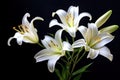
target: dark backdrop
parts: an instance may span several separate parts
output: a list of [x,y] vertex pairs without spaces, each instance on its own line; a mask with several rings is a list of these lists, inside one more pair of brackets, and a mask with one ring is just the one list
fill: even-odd
[[[75,6],[79,6],[79,13],[83,12],[87,12],[91,13],[93,17],[92,22],[93,22],[100,16],[110,9],[114,11],[108,21],[103,25],[105,26],[115,24],[120,25],[120,9],[119,5],[120,5],[118,0],[42,0],[5,0],[1,0],[0,11],[0,32],[1,36],[0,41],[0,49],[1,67],[1,71],[0,71],[3,77],[1,80],[7,78],[12,80],[16,80],[20,79],[22,80],[26,79],[39,80],[43,79],[46,80],[57,80],[54,73],[50,73],[47,68],[47,61],[39,63],[36,63],[34,58],[33,58],[36,53],[40,50],[41,50],[38,45],[35,45],[23,43],[21,46],[17,45],[16,41],[14,40],[11,41],[11,47],[7,46],[7,41],[9,37],[13,36],[15,32],[12,28],[14,26],[21,24],[21,22],[23,15],[27,12],[31,13],[31,17],[28,19],[30,20],[35,17],[38,16],[42,17],[46,20],[43,22],[35,22],[35,25],[38,30],[38,34],[41,40],[48,32],[54,32],[52,28],[52,30],[48,29],[49,21],[53,19],[51,16],[52,12],[57,10],[61,8],[67,11],[68,7],[72,5]],[[120,48],[119,46],[120,42],[120,38],[119,33],[120,29],[117,30],[117,31],[112,34],[115,35],[115,38],[111,43],[107,44],[107,45],[111,51],[112,55],[113,53],[114,58],[112,62],[108,61],[107,59],[100,56],[99,56],[94,60],[94,64],[89,68],[91,72],[86,73],[83,75],[83,79],[86,80],[119,80],[120,68]],[[41,26],[36,26],[39,25]]]

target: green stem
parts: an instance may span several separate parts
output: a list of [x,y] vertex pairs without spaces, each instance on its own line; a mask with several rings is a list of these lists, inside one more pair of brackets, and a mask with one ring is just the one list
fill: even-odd
[[[82,55],[80,54],[83,49],[83,47],[82,47],[79,50],[77,50],[77,52],[74,49],[73,50],[72,54],[70,55],[70,53],[68,51],[67,54],[65,56],[66,59],[65,60],[64,59],[62,60],[63,62],[66,63],[65,67],[66,67],[66,70],[62,71],[63,72],[67,74],[64,74],[66,77],[61,76],[62,78],[60,79],[71,80],[72,77],[72,74],[74,71],[76,64],[81,60],[86,52],[83,53]],[[72,38],[73,43],[74,42],[74,38]],[[61,75],[63,74],[61,73]],[[80,55],[81,55],[81,56]],[[80,56],[80,57],[79,56]]]
[[[70,69],[71,71],[72,62],[74,62],[74,53],[75,55],[74,48],[72,54],[73,55],[68,56],[71,58],[68,58],[68,63],[67,64],[69,67],[70,68],[66,70],[70,73],[69,74],[67,78],[67,80],[70,80],[71,78],[71,74],[72,76]],[[72,42],[74,42],[74,38],[72,36]]]
[[[73,47],[73,52],[71,56],[69,57],[71,57],[70,60],[71,58],[70,63],[75,60],[72,58],[74,58],[74,54],[75,54],[74,48]],[[72,36],[72,42],[74,42],[74,38]]]
[[72,37],[72,41],[73,43],[75,39],[73,38],[75,37]]
[[42,44],[38,43],[37,43],[40,47],[44,47]]
[[74,55],[74,59],[76,60],[74,60],[71,72],[71,74],[74,70],[75,66],[77,63],[77,61],[79,56],[79,52],[80,53],[82,49],[79,49],[78,53],[77,53],[75,57]]
[[[82,59],[86,52],[86,51],[80,56],[80,52],[83,50],[83,47],[79,49],[76,55],[72,56],[70,64],[71,67],[71,65],[73,66],[69,69],[71,69],[70,74],[68,80],[70,80],[72,78],[72,74],[74,70],[77,63]],[[80,57],[79,59],[79,55]]]
[[81,56],[77,61],[77,63],[83,58],[86,53],[86,51],[84,51],[84,52]]

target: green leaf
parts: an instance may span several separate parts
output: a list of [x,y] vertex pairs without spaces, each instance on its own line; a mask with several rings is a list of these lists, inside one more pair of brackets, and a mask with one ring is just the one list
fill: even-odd
[[84,66],[76,71],[72,73],[72,76],[74,76],[81,73],[85,72],[87,69],[92,63],[89,64]]
[[62,68],[62,74],[63,80],[66,79],[66,66]]
[[80,80],[80,79],[82,75],[80,74],[76,76],[76,78],[75,76],[73,80]]
[[61,70],[57,69],[55,70],[57,75],[58,76],[60,80],[66,80],[67,76],[68,78],[69,72],[68,73],[69,69],[69,66],[61,64],[60,62],[59,64],[61,68]]
[[56,67],[55,72],[57,76],[58,76],[60,80],[63,80],[61,75],[60,74],[59,68],[58,70]]
[[52,37],[54,37],[54,34],[50,33],[47,33]]

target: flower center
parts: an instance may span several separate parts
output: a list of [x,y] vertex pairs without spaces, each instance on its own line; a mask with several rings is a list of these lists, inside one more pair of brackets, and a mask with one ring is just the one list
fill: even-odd
[[57,48],[58,46],[59,45],[55,44],[51,39],[49,44],[48,42],[48,46],[50,47],[54,47]]
[[96,37],[90,44],[90,47],[93,47],[102,40],[101,39],[100,37]]
[[49,47],[54,49],[55,51],[59,53],[60,52],[61,54],[61,48],[58,44],[51,40],[50,41],[48,44]]
[[68,13],[66,16],[66,21],[69,26],[69,27],[73,27],[74,25],[74,18],[72,14]]
[[13,27],[14,30],[22,34],[27,33],[25,32],[29,32],[28,28],[27,27],[23,25],[20,25],[19,24],[18,29],[15,27]]

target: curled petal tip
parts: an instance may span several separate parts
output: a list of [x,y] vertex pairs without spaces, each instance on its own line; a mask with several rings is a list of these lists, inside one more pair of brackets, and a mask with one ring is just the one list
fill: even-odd
[[52,17],[54,17],[56,13],[57,12],[53,12],[52,15]]
[[43,20],[45,19],[41,18],[42,21],[45,21]]
[[14,37],[10,37],[8,40],[7,44],[9,45],[7,46],[11,46],[11,44],[10,43],[13,38]]
[[112,62],[113,61],[113,57],[110,59],[108,59]]
[[90,22],[92,20],[92,16],[90,16],[89,18]]
[[44,21],[45,20],[41,17],[36,17],[34,18],[40,20]]
[[26,13],[25,16],[30,17],[30,13]]
[[43,21],[45,20],[41,17],[34,17],[36,18],[32,19],[31,23],[32,25],[35,20],[39,20]]
[[113,60],[113,55],[111,54],[106,58],[110,59],[108,60],[112,62]]

